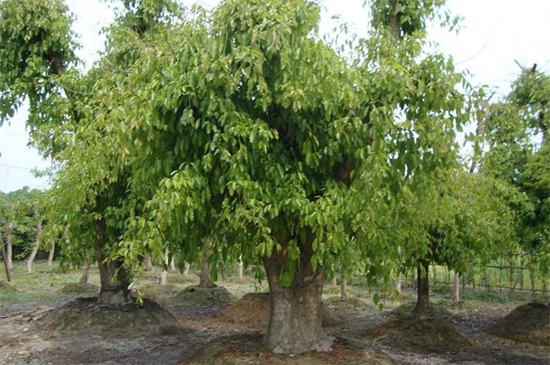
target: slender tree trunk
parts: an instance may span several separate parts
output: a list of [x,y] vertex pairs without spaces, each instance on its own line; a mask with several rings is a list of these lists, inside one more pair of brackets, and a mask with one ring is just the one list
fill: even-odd
[[174,272],[175,271],[176,271],[175,257],[173,255],[170,261],[170,271]]
[[4,260],[4,265],[6,276],[7,281],[10,282],[11,282],[11,278],[9,265],[8,265],[6,249],[4,243],[1,231],[1,228],[0,231],[0,246]]
[[242,280],[244,276],[244,265],[242,260],[242,256],[239,257],[238,266],[238,276],[239,280]]
[[202,263],[201,268],[200,276],[199,287],[204,288],[209,288],[215,286],[212,279],[211,272],[212,268],[211,267],[210,258],[212,254],[211,243],[209,239],[205,239],[203,243]]
[[34,260],[38,251],[41,237],[42,233],[42,220],[38,219],[36,227],[36,240],[30,255],[27,261],[27,273],[30,274],[32,273],[32,268]]
[[52,266],[54,260],[55,252],[55,245],[56,247],[55,241],[53,241],[48,256],[48,262],[47,262],[49,267]]
[[395,287],[396,291],[400,297],[401,293],[402,295],[402,274],[403,273],[399,272],[397,278]]
[[340,295],[342,299],[347,299],[347,278],[345,274],[343,272],[342,276],[342,280],[340,286]]
[[183,275],[185,276],[189,276],[190,272],[190,264],[187,262],[185,262],[184,270]]
[[165,286],[167,283],[167,267],[169,263],[169,258],[168,251],[166,251],[165,254],[164,259],[164,263],[162,273],[161,271],[159,282],[161,286]]
[[[401,296],[402,292],[402,277],[401,266],[399,263],[398,268],[398,273],[396,282],[395,287],[398,296]],[[398,246],[397,248],[399,257],[401,254],[401,246]]]
[[296,354],[308,351],[329,351],[331,347],[331,339],[325,336],[321,325],[323,276],[324,267],[319,266],[314,270],[311,264],[312,253],[310,244],[311,238],[308,242],[300,247],[300,260],[293,280],[288,287],[280,283],[280,276],[287,261],[287,249],[285,244],[280,252],[273,251],[271,257],[264,257],[264,264],[267,274],[270,291],[270,316],[266,338],[267,346],[276,353]]
[[13,247],[12,238],[13,226],[13,222],[9,222],[7,226],[6,231],[6,254],[5,259],[9,270],[13,270]]
[[418,319],[422,319],[427,318],[428,314],[429,298],[429,278],[428,274],[429,266],[429,262],[424,260],[423,260],[418,263],[417,268],[417,302],[413,312],[413,316]]
[[460,274],[459,272],[455,272],[453,284],[453,299],[456,303],[460,302]]
[[106,223],[103,219],[97,222],[96,241],[96,254],[100,277],[101,288],[98,297],[98,303],[103,304],[120,304],[128,301],[129,297],[129,286],[130,282],[129,273],[123,266],[123,261],[119,259],[107,262],[107,256],[105,252],[106,240]]
[[152,260],[150,255],[148,254],[147,253],[144,257],[145,265],[145,271],[149,272],[153,272],[155,269],[153,263],[152,265]]
[[337,286],[337,283],[336,272],[334,268],[334,265],[331,266],[333,275],[331,282],[331,285],[335,287]]
[[83,285],[87,285],[89,281],[89,277],[90,267],[91,266],[90,261],[87,257],[84,264],[84,268],[82,274],[80,278],[79,283]]

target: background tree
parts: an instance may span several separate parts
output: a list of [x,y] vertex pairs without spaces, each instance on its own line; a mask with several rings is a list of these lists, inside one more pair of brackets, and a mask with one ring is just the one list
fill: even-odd
[[405,245],[403,266],[407,268],[415,268],[417,272],[417,302],[413,313],[415,318],[424,318],[428,316],[429,294],[429,282],[428,271],[431,264],[443,265],[456,272],[464,272],[472,261],[482,267],[491,261],[512,250],[517,242],[515,239],[516,217],[513,211],[509,209],[508,204],[512,198],[521,199],[510,186],[490,177],[457,169],[449,172],[446,184],[434,185],[430,191],[426,190],[421,196],[409,196],[410,200],[402,208],[412,210],[408,216],[414,218],[403,227]]
[[511,87],[511,92],[504,98],[488,107],[482,130],[486,151],[481,159],[481,171],[505,182],[516,188],[526,198],[519,202],[515,201],[510,205],[520,220],[517,235],[521,239],[522,250],[530,255],[532,265],[537,264],[542,274],[547,273],[550,261],[550,206],[549,202],[550,192],[550,149],[548,145],[548,130],[550,123],[548,107],[550,99],[550,76],[538,71],[535,66],[523,70]]

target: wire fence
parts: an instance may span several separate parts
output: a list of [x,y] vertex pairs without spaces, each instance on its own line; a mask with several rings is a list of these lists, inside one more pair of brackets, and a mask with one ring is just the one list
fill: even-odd
[[[545,295],[549,293],[550,275],[549,270],[544,271],[536,264],[536,260],[526,254],[510,254],[502,257],[486,266],[477,265],[473,263],[469,266],[467,271],[461,273],[460,280],[462,289],[475,289],[491,291],[528,291],[534,293],[541,293]],[[429,278],[432,285],[447,285],[452,286],[454,282],[454,271],[450,270],[446,266],[430,265]],[[406,280],[414,286],[416,278],[413,273],[406,275]]]

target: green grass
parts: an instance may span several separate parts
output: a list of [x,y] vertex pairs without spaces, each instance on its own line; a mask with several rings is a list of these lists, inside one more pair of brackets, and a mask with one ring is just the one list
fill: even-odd
[[[50,268],[45,261],[37,261],[34,266],[32,274],[27,274],[25,262],[15,262],[12,272],[12,283],[6,283],[4,275],[0,275],[0,308],[13,305],[24,307],[35,307],[39,305],[49,305],[77,297],[78,293],[65,293],[61,290],[66,284],[78,282],[82,273],[81,269],[62,272],[56,262]],[[141,272],[136,275],[134,284],[135,288],[162,301],[175,300],[176,294],[188,286],[198,284],[199,279],[196,274],[185,276],[178,272],[168,272],[167,287],[161,287],[158,283],[159,270],[153,272]],[[479,303],[493,303],[497,305],[504,303],[519,303],[534,300],[545,302],[550,302],[550,294],[534,293],[526,291],[519,292],[476,290],[467,288],[461,291],[461,298],[468,308]],[[260,283],[250,276],[246,276],[242,279],[237,278],[235,270],[232,274],[228,272],[216,282],[218,286],[223,286],[237,299],[250,292],[265,292],[269,290],[266,280]],[[407,302],[414,301],[416,297],[414,289],[408,287],[400,298],[396,298],[387,293],[380,293],[386,309],[391,309]],[[372,305],[372,295],[376,290],[369,291],[363,286],[349,284],[347,288],[349,301],[360,300],[367,305]],[[442,301],[450,304],[452,297],[451,287],[445,284],[437,284],[432,286],[432,302]],[[340,286],[334,287],[326,283],[323,298],[333,300],[340,296]],[[92,265],[89,282],[99,286],[99,277],[97,267]]]

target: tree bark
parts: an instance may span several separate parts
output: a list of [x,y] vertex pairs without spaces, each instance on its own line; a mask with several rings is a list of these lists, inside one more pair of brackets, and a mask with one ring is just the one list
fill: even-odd
[[341,299],[347,299],[347,279],[345,274],[343,272],[340,288],[340,293]]
[[100,277],[100,283],[101,287],[98,297],[98,303],[103,304],[120,304],[129,301],[129,285],[130,283],[128,271],[123,266],[123,261],[119,259],[108,262],[106,253],[104,252],[106,244],[106,224],[104,218],[97,222],[96,241],[96,254]]
[[169,264],[169,255],[167,249],[165,252],[164,258],[163,269],[160,275],[159,282],[159,283],[161,286],[165,286],[167,283],[167,275],[168,271],[167,271]]
[[36,240],[30,255],[27,261],[27,273],[30,274],[32,273],[32,268],[34,260],[38,251],[41,237],[42,233],[42,220],[38,219],[36,226]]
[[53,262],[55,254],[55,242],[56,241],[52,242],[52,245],[49,252],[48,257],[48,263],[47,261],[49,268],[53,263]]
[[395,287],[396,291],[399,296],[402,294],[402,274],[403,273],[399,272],[397,278]]
[[422,319],[427,318],[428,314],[429,298],[429,278],[428,274],[429,266],[429,262],[425,260],[421,260],[417,265],[417,302],[415,307],[413,313],[414,318],[418,319]]
[[151,256],[148,254],[147,253],[144,257],[145,265],[145,271],[149,272],[153,272],[155,269],[153,264],[152,263]]
[[243,279],[244,275],[244,265],[242,259],[242,255],[240,258],[239,256],[238,267],[238,279],[241,280]]
[[170,271],[174,272],[175,271],[176,271],[175,257],[173,255],[170,261]]
[[190,268],[190,264],[187,262],[185,262],[185,265],[183,275],[185,276],[189,276]]
[[327,351],[331,349],[332,340],[325,336],[321,325],[323,276],[324,267],[319,266],[314,270],[311,264],[312,253],[310,244],[301,246],[300,258],[293,281],[286,287],[280,281],[280,276],[287,262],[287,247],[283,246],[281,252],[272,252],[271,257],[264,257],[264,264],[267,274],[270,291],[270,316],[266,338],[267,346],[274,352],[278,353],[295,354],[310,351]]
[[11,282],[10,268],[9,267],[7,260],[7,255],[6,250],[3,239],[2,234],[0,229],[0,246],[4,260],[4,265],[6,276],[7,281],[10,282]]
[[460,302],[460,274],[459,272],[455,272],[453,284],[453,299],[456,303]]
[[210,258],[212,254],[211,243],[209,239],[205,239],[203,243],[202,263],[201,268],[200,276],[199,287],[204,288],[210,288],[214,286],[211,274],[212,266],[211,268]]
[[12,238],[13,226],[13,222],[9,222],[6,228],[6,254],[5,259],[9,270],[13,270],[13,247]]
[[86,259],[84,264],[84,268],[82,274],[80,278],[79,283],[83,285],[87,285],[89,281],[89,273],[91,264],[89,259]]

